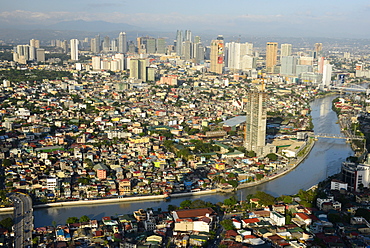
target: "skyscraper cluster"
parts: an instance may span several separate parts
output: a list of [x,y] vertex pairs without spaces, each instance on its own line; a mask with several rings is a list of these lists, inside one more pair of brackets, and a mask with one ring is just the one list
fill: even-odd
[[186,29],[184,33],[180,30],[177,30],[176,39],[174,42],[175,50],[176,55],[183,59],[187,61],[193,61],[196,63],[200,63],[204,61],[205,51],[205,49],[203,45],[199,36],[195,36],[194,39],[191,31]]
[[21,64],[25,64],[29,61],[45,62],[45,50],[41,48],[40,47],[40,42],[39,40],[31,39],[29,45],[17,45],[17,46],[13,48],[13,60]]

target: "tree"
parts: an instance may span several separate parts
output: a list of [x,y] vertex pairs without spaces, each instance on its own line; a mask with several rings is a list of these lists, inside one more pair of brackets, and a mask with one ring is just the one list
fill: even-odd
[[276,161],[278,157],[275,153],[271,153],[265,156],[270,159],[272,161]]
[[234,196],[229,197],[231,198],[226,199],[223,201],[224,205],[228,206],[229,207],[236,205],[238,203],[236,197]]
[[180,203],[180,207],[184,209],[185,208],[190,208],[191,204],[192,206],[192,201],[190,200],[185,200]]
[[80,217],[79,222],[84,223],[85,222],[89,222],[90,220],[90,218],[88,216],[84,215]]
[[254,197],[259,199],[260,200],[259,203],[265,206],[273,205],[275,202],[275,197],[274,197],[271,195],[267,193],[261,191],[257,191],[255,195],[254,196]]
[[76,217],[68,217],[66,221],[67,224],[72,224],[80,222],[78,221],[80,220]]
[[256,157],[256,153],[253,151],[248,151],[247,154],[248,157]]
[[226,220],[222,220],[220,223],[223,227],[225,230],[233,230],[235,228],[231,219],[224,219]]
[[14,223],[12,218],[8,217],[0,221],[0,225],[4,228],[5,228],[10,231],[11,230]]

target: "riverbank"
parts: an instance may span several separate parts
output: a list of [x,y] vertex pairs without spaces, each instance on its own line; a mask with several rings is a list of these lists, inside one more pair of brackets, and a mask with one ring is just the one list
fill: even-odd
[[237,189],[241,189],[256,186],[264,183],[278,178],[281,177],[295,169],[299,164],[303,162],[310,153],[315,144],[315,139],[311,138],[307,147],[306,147],[302,149],[307,149],[303,155],[297,159],[290,161],[290,163],[284,169],[284,170],[270,177],[266,177],[260,180],[253,182],[243,184],[239,185]]
[[[85,200],[62,202],[58,202],[50,203],[35,205],[32,207],[35,209],[57,207],[64,207],[79,206],[101,204],[117,203],[124,202],[147,201],[151,201],[155,200],[162,201],[166,199],[168,195],[155,195],[153,196],[144,196],[122,197],[94,200]],[[301,157],[296,160],[292,160],[284,170],[270,177],[266,177],[260,180],[254,182],[246,183],[239,185],[237,189],[241,189],[251,187],[265,183],[281,177],[295,169],[308,155],[312,149],[315,143],[315,142],[312,138],[307,147],[307,151]],[[210,194],[226,193],[229,192],[219,188],[219,189],[204,190],[196,192],[177,193],[171,194],[171,198],[189,197]],[[0,213],[9,213],[14,211],[14,207],[9,207],[5,208],[0,208]]]

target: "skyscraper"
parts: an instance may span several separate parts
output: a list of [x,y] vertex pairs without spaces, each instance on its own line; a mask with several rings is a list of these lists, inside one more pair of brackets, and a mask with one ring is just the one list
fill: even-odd
[[269,73],[273,73],[274,71],[274,67],[275,67],[277,63],[277,59],[278,43],[274,42],[267,42],[266,47],[266,71]]
[[78,43],[79,43],[78,39],[71,39],[70,42],[70,50],[71,60],[76,61],[78,60]]
[[130,62],[130,78],[135,79],[139,79],[143,81],[147,81],[146,66],[146,60],[144,59],[131,59]]
[[182,49],[183,35],[181,30],[177,30],[176,41],[176,54],[179,56],[183,55],[182,54]]
[[323,47],[322,43],[315,43],[314,50],[314,57],[315,59],[321,56],[322,49]]
[[298,63],[298,58],[294,56],[282,56],[281,59],[281,63],[280,74],[286,76],[291,76],[296,75],[296,67]]
[[281,57],[286,56],[291,56],[292,54],[292,44],[281,44],[281,51],[280,55]]
[[210,72],[213,72],[218,74],[222,74],[224,65],[224,40],[222,36],[220,34],[217,39],[211,41],[210,61]]
[[120,32],[118,39],[118,52],[121,53],[127,53],[127,42],[126,33],[124,32]]
[[264,89],[264,85],[262,84],[260,89],[256,88],[252,89],[247,93],[246,98],[246,125],[244,141],[244,145],[247,151],[254,151],[259,156],[264,153],[264,148],[266,144],[265,140],[266,136],[266,127],[267,117],[266,102],[267,94]]
[[322,83],[324,87],[328,87],[330,85],[331,81],[332,71],[333,65],[332,65],[328,63],[324,65],[323,70],[323,76]]

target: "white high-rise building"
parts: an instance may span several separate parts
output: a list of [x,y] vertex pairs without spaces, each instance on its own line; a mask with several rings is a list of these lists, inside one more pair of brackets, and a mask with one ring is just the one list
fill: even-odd
[[78,60],[78,46],[79,42],[78,39],[71,39],[70,42],[70,47],[71,53],[70,51],[71,59],[71,60],[76,61]]
[[101,58],[98,56],[93,56],[92,59],[92,66],[93,70],[100,70],[101,68]]
[[333,65],[332,65],[328,63],[324,65],[323,72],[323,76],[322,83],[324,87],[328,87],[330,85],[331,81],[332,71]]
[[286,56],[291,56],[292,54],[292,44],[281,44],[281,51],[280,55],[281,57]]
[[[244,68],[251,68],[251,61],[243,57],[252,55],[253,51],[253,44],[251,43],[240,43],[232,42],[226,44],[227,52],[227,56],[226,54],[227,60],[227,67],[231,70],[244,70]],[[249,64],[248,65],[244,64],[244,62]]]
[[127,41],[126,34],[125,32],[121,32],[119,35],[118,40],[118,52],[121,53],[127,53]]

